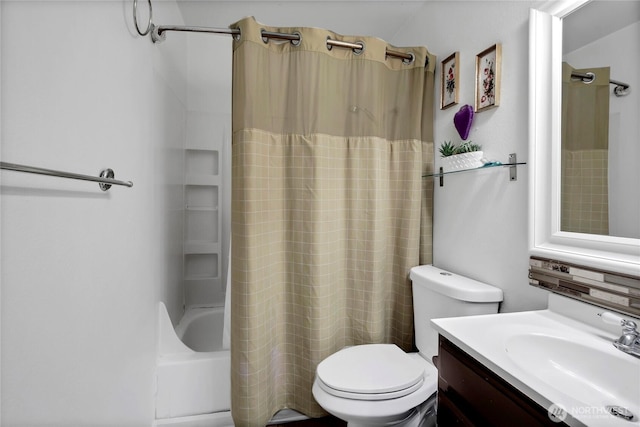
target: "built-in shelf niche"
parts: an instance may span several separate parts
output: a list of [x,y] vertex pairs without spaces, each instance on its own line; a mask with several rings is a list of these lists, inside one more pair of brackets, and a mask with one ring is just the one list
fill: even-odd
[[188,112],[185,140],[184,161],[184,193],[183,197],[184,217],[183,239],[184,271],[183,282],[185,307],[222,306],[225,300],[225,275],[226,259],[223,254],[225,235],[222,225],[228,208],[226,174],[226,146],[230,146],[229,135],[231,120],[230,114],[213,113],[206,111],[193,110]]
[[214,148],[190,147],[185,150],[185,189],[184,198],[185,214],[184,237],[184,270],[185,304],[189,306],[197,306],[211,304],[224,300],[224,295],[221,291],[220,265],[221,255],[221,220],[219,211],[220,195],[220,164],[219,151]]
[[218,258],[219,248],[217,253],[185,253],[185,274],[184,278],[185,294],[185,304],[188,306],[200,306],[209,304],[212,302],[224,300],[224,295],[221,291],[220,284],[219,257]]
[[203,247],[207,247],[212,251],[219,251],[219,241],[220,221],[218,207],[219,199],[218,186],[209,186],[187,185],[185,197],[186,198],[185,233],[185,253],[189,253],[189,248],[195,244],[199,245],[201,252]]
[[218,211],[213,209],[209,210],[202,209],[204,210],[188,210],[186,213],[186,225],[185,230],[186,238],[185,243],[198,242],[202,242],[217,243],[219,240],[218,219]]
[[198,254],[185,254],[185,279],[190,280],[199,280],[214,279],[219,277],[218,260],[218,253],[200,253]]
[[217,210],[219,202],[219,186],[190,185],[186,185],[186,210]]

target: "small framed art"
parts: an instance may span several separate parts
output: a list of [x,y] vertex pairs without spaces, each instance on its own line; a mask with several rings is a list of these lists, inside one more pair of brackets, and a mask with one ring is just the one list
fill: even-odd
[[445,109],[457,104],[458,103],[459,89],[459,52],[455,52],[441,62],[442,73],[441,84],[441,109]]
[[499,106],[500,98],[501,62],[501,44],[496,44],[476,55],[476,70],[475,93],[475,111],[478,112],[487,109]]

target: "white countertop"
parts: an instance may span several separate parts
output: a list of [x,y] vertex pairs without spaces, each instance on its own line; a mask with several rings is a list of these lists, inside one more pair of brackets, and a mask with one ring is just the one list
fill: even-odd
[[[603,324],[598,328],[600,321],[596,314],[605,310],[559,296],[549,310],[437,319],[431,321],[432,325],[439,333],[543,407],[549,409],[552,404],[559,405],[567,411],[566,423],[573,426],[640,427],[640,359],[624,353],[612,346],[612,342],[621,334],[611,333],[612,327]],[[628,409],[636,416],[632,422],[611,415],[604,409],[606,405],[619,405]],[[589,324],[567,316],[574,316],[576,311],[585,316]],[[569,307],[568,313],[558,314],[559,308],[566,303]],[[530,353],[522,350],[522,343],[531,347]],[[621,378],[620,383],[625,383],[618,390],[616,378]],[[554,360],[554,351],[558,352],[560,363]],[[598,377],[607,383],[605,388],[598,382]],[[593,372],[589,375],[580,375],[584,371]],[[575,372],[571,368],[575,360]],[[560,381],[550,381],[556,377]],[[577,350],[576,357],[571,356]]]

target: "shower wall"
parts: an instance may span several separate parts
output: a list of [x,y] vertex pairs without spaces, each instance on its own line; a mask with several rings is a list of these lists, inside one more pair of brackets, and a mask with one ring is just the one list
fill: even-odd
[[561,211],[561,231],[571,232],[609,235],[608,184],[608,149],[579,149],[577,150],[562,150],[561,155],[562,162]]
[[[191,34],[187,36],[188,66],[188,91],[187,133],[185,151],[185,255],[184,293],[186,306],[224,306],[225,290],[229,251],[230,221],[231,129],[231,81],[232,47],[231,38],[227,36],[198,34]],[[169,34],[168,44],[173,34]]]
[[[96,184],[4,171],[0,187],[2,358],[1,371],[2,401],[0,425],[117,426],[150,426],[154,418],[155,367],[158,301],[164,301],[173,317],[179,319],[183,308],[182,278],[184,148],[187,118],[186,37],[172,34],[171,40],[159,45],[137,35],[132,23],[130,1],[1,1],[2,160],[93,175],[105,167],[114,168],[117,179],[133,180],[134,188],[114,187],[104,194]],[[160,23],[182,24],[182,18],[175,1],[154,2],[154,19]]]

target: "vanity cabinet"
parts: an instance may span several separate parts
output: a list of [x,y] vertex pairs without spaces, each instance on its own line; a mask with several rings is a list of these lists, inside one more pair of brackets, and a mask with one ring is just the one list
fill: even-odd
[[568,424],[550,420],[547,409],[542,407],[442,336],[439,338],[439,355],[437,359],[438,375],[438,392],[437,421],[439,427],[458,426],[503,426],[507,427],[548,426],[564,426]]

